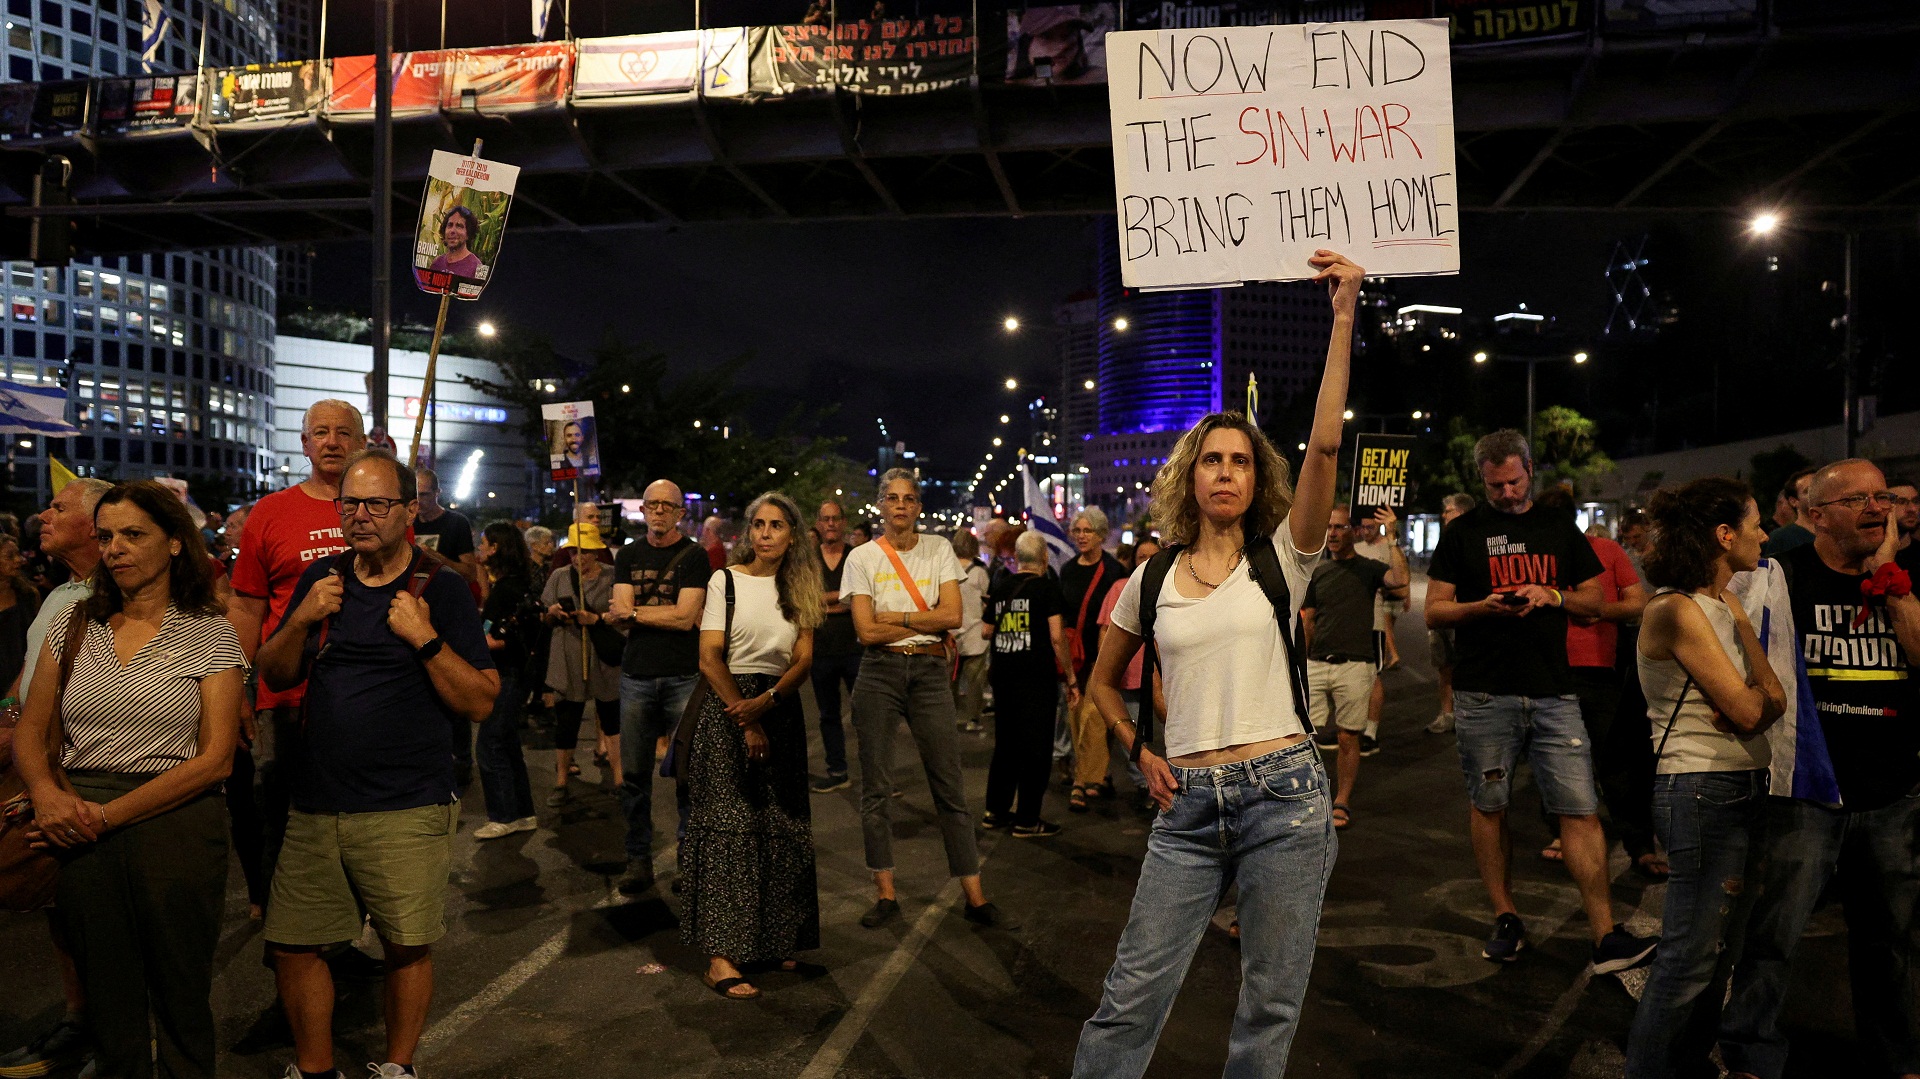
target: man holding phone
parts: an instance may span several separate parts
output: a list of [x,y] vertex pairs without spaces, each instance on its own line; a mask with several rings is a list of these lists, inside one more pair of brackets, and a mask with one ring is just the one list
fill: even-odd
[[1599,819],[1590,743],[1583,721],[1566,650],[1568,614],[1592,618],[1601,614],[1601,562],[1569,516],[1533,504],[1533,464],[1529,443],[1518,431],[1500,430],[1479,440],[1474,453],[1488,500],[1455,520],[1443,533],[1430,564],[1425,613],[1430,628],[1455,630],[1454,697],[1457,743],[1470,797],[1470,831],[1475,857],[1496,914],[1495,928],[1482,954],[1488,960],[1511,963],[1526,946],[1525,930],[1512,899],[1506,814],[1513,770],[1522,754],[1530,760],[1546,811],[1560,818],[1564,863],[1579,887],[1590,924],[1595,973],[1611,973],[1649,962],[1659,941],[1633,936],[1612,921],[1606,838]]

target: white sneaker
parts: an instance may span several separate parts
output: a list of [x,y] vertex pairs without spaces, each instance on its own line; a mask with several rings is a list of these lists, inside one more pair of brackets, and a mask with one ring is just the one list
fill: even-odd
[[1449,733],[1455,729],[1456,721],[1453,712],[1443,712],[1425,728],[1427,732],[1435,734]]
[[[281,1079],[301,1079],[302,1074],[296,1065],[289,1064]],[[344,1074],[336,1069],[331,1073],[336,1079],[345,1079]],[[88,1074],[83,1072],[84,1075]]]
[[490,840],[521,832],[534,831],[538,826],[537,817],[526,817],[510,822],[487,822],[475,830],[474,837],[479,840]]
[[408,1072],[400,1065],[389,1062],[380,1064],[368,1063],[368,1069],[371,1077],[378,1079],[406,1079],[418,1076],[419,1072]]

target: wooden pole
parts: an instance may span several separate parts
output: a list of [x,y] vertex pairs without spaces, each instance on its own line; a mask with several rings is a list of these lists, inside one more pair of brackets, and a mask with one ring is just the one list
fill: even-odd
[[419,464],[418,453],[425,424],[429,413],[435,402],[436,364],[452,295],[452,291],[443,293],[436,321],[421,392],[420,407],[415,423],[408,460],[409,468],[417,468]]
[[[584,548],[584,531],[580,526],[577,507],[580,503],[580,475],[576,468],[573,485],[574,489],[573,531],[581,542],[575,546],[573,558],[578,609],[585,611],[584,588],[580,574],[579,563],[582,557],[598,557]],[[590,683],[591,658],[589,654],[590,644],[588,627],[583,623],[580,627],[583,683]]]

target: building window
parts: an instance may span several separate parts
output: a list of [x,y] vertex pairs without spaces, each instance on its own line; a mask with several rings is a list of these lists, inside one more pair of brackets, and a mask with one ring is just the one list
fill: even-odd
[[42,55],[54,59],[61,59],[63,54],[64,39],[61,35],[53,32],[43,31],[40,37],[40,51]]

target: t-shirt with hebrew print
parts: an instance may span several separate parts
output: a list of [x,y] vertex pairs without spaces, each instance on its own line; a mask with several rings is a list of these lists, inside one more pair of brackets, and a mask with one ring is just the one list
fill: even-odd
[[[841,583],[842,598],[850,604],[853,596],[866,595],[873,600],[875,613],[918,611],[880,541],[876,539],[853,549],[847,555]],[[959,580],[959,566],[950,542],[942,536],[920,533],[912,550],[896,551],[929,609],[938,604],[942,583]],[[903,645],[939,643],[947,635],[943,633],[921,634],[896,642]]]
[[[1534,506],[1522,514],[1505,513],[1484,502],[1455,520],[1443,532],[1428,569],[1430,579],[1455,585],[1457,601],[1474,604],[1495,592],[1509,592],[1529,584],[1567,591],[1601,574],[1604,568],[1588,540],[1565,511]],[[1574,690],[1567,652],[1567,616],[1560,607],[1541,607],[1522,617],[1488,616],[1461,623],[1455,629],[1456,655],[1453,686],[1456,690],[1538,698],[1571,694]]]
[[1836,572],[1821,559],[1814,544],[1803,544],[1778,557],[1787,575],[1793,618],[1806,679],[1845,806],[1855,811],[1883,808],[1920,787],[1920,704],[1910,662],[1899,644],[1892,619],[1883,605],[1867,605],[1859,589],[1865,575]]
[[[311,564],[346,549],[342,536],[340,517],[331,499],[317,498],[298,485],[263,497],[248,516],[231,573],[232,587],[240,594],[268,600],[268,613],[261,627],[261,642],[271,637],[285,615],[300,577]],[[283,692],[272,691],[263,684],[258,687],[257,708],[296,708],[304,698],[304,684]]]

